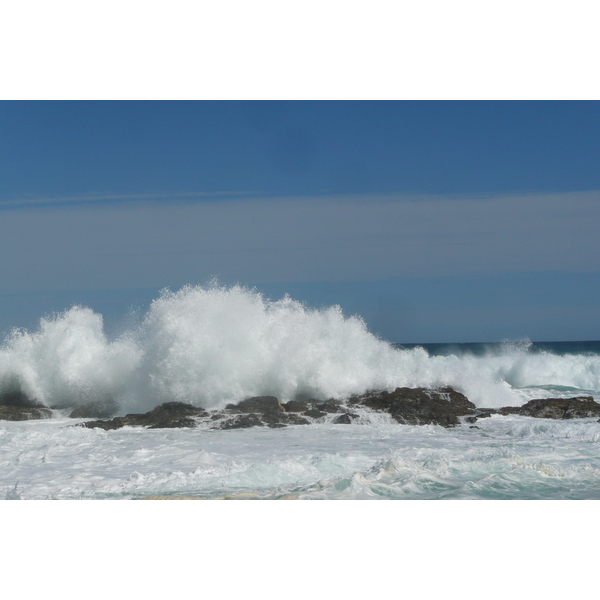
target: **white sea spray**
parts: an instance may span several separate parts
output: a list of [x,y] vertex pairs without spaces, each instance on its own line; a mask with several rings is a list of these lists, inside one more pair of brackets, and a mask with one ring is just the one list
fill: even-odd
[[66,312],[41,319],[38,331],[13,330],[0,350],[0,388],[4,391],[20,390],[46,404],[71,405],[109,396],[121,396],[126,390],[130,376],[138,367],[142,351],[136,343],[125,335],[114,341],[108,341],[104,333],[102,316],[85,307],[75,306]]
[[340,307],[310,308],[288,297],[274,301],[247,287],[211,285],[187,286],[176,292],[166,290],[151,304],[145,316],[110,340],[104,331],[102,316],[80,305],[42,320],[37,331],[14,330],[0,347],[0,390],[20,390],[50,406],[71,406],[99,398],[113,397],[119,401],[123,411],[146,411],[167,400],[179,400],[214,409],[253,395],[274,395],[284,401],[297,397],[342,398],[372,389],[392,390],[396,387],[432,387],[449,385],[460,391],[478,406],[520,405],[532,397],[584,393],[600,394],[600,355],[531,353],[527,344],[507,344],[500,350],[480,356],[465,354],[430,356],[423,348],[399,349],[370,333],[361,317],[344,315]]

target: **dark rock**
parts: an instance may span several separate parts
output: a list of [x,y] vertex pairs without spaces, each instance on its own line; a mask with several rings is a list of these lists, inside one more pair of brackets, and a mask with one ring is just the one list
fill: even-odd
[[459,417],[471,415],[476,407],[462,394],[449,387],[435,389],[415,388],[398,388],[393,392],[381,392],[375,395],[357,397],[350,399],[349,404],[361,404],[374,410],[388,412],[398,422],[402,424],[437,424],[447,427],[458,425],[460,421]]
[[108,430],[126,426],[143,426],[151,428],[195,427],[199,418],[214,423],[214,428],[223,430],[265,426],[279,428],[289,425],[303,425],[311,423],[308,418],[320,419],[329,414],[338,414],[332,422],[336,424],[349,424],[359,416],[351,411],[351,406],[364,406],[372,410],[388,412],[397,422],[405,424],[423,424],[432,423],[447,426],[453,426],[465,421],[472,423],[495,412],[491,409],[478,409],[463,395],[450,387],[437,389],[411,388],[398,388],[393,392],[373,392],[350,398],[346,404],[332,399],[322,402],[312,399],[306,401],[294,400],[282,405],[276,397],[268,396],[248,398],[236,404],[228,404],[225,410],[208,412],[201,408],[179,402],[165,403],[144,414],[130,414],[110,420],[96,420],[82,424],[86,427],[99,427]]
[[127,420],[127,424],[132,425],[145,425],[144,421],[146,420],[147,413],[131,413],[119,418]]
[[208,417],[208,414],[203,408],[180,402],[167,402],[144,414],[128,414],[124,417],[119,417],[115,418],[110,421],[92,421],[81,424],[86,427],[99,427],[105,429],[116,429],[125,426],[144,426],[151,429],[162,428],[173,428],[196,427],[196,422],[195,418],[204,417]]
[[258,417],[264,425],[272,426],[277,424],[281,424],[285,423],[286,413],[282,412],[269,411],[264,413],[245,413],[248,414],[252,414]]
[[156,407],[152,410],[142,415],[134,414],[128,414],[124,418],[127,425],[142,426],[146,426],[153,429],[158,428],[195,427],[196,423],[193,417],[205,417],[209,415],[203,408],[194,406],[183,402],[167,402]]
[[351,414],[347,413],[343,414],[342,414],[335,418],[332,422],[334,424],[351,424],[352,422]]
[[481,429],[481,428],[475,425],[472,425],[468,427],[471,429]]
[[15,421],[35,420],[52,418],[52,411],[48,408],[43,407],[39,408],[25,408],[13,406],[0,406],[0,420]]
[[503,407],[499,409],[498,408],[498,413],[505,416],[514,414],[518,414],[520,413],[521,407],[511,406],[506,406],[508,407]]
[[328,413],[338,413],[342,412],[342,403],[338,401],[331,399],[321,403],[315,403],[315,408],[320,411]]
[[82,426],[88,428],[99,428],[105,430],[105,431],[118,429],[123,427],[127,424],[124,419],[120,417],[117,417],[110,420],[104,420],[88,421],[77,425]]
[[497,414],[499,410],[487,408],[477,408],[473,410],[473,414],[479,418],[487,418],[491,417],[492,414]]
[[232,412],[249,413],[285,412],[284,408],[276,397],[268,396],[261,396],[259,397],[254,397],[243,400],[237,404],[228,404],[226,407],[227,410]]
[[0,394],[0,420],[17,421],[45,419],[52,418],[52,411],[42,403],[35,399],[32,399],[21,391],[13,391],[9,392],[4,392]]
[[232,417],[222,413],[217,413],[218,417],[230,417],[221,423],[214,425],[218,429],[231,429],[244,428],[256,426],[267,426],[273,428],[277,428],[284,427],[288,425],[302,425],[309,424],[310,421],[297,413],[287,413],[283,412],[277,413],[273,411],[264,413],[244,413]]
[[519,415],[528,416],[538,418],[564,419],[600,417],[600,404],[594,401],[593,396],[580,396],[582,397],[536,399],[529,401],[520,408]]
[[225,410],[229,413],[242,413],[243,417],[242,416],[226,420],[217,427],[223,429],[241,428],[266,425],[270,427],[286,426],[288,413],[276,397],[270,396],[261,396],[248,398],[236,404],[228,404]]
[[220,424],[218,428],[223,430],[244,428],[248,428],[258,426],[263,426],[263,423],[258,415],[254,414],[242,414],[229,419]]
[[475,423],[479,419],[486,418],[490,418],[492,414],[496,414],[498,411],[494,409],[482,408],[473,408],[471,412],[470,416],[464,417],[462,421],[469,423]]
[[187,417],[179,419],[171,420],[160,420],[153,424],[148,427],[149,429],[168,428],[193,428],[197,426],[196,420],[192,418]]
[[306,401],[300,401],[292,400],[282,405],[286,412],[291,412],[296,413],[303,412],[310,409],[310,404]]
[[527,402],[523,406],[517,407],[512,406],[500,408],[497,412],[503,415],[515,415],[528,416],[536,418],[566,419],[600,417],[600,404],[594,401],[593,396],[579,396],[581,397],[535,399]]
[[286,423],[290,425],[305,425],[310,424],[310,421],[302,416],[295,414],[286,414],[284,418]]
[[327,413],[314,409],[311,409],[304,412],[304,415],[313,418],[317,419],[326,416]]
[[71,418],[109,418],[119,411],[119,406],[114,399],[111,398],[102,400],[92,401],[82,405],[73,410],[69,416]]
[[[332,399],[322,402],[315,399],[311,399],[307,401],[302,401],[292,400],[282,405],[287,412],[303,413],[314,418],[318,418],[325,415],[325,413],[339,413],[345,411],[340,401],[332,400]],[[317,413],[323,413],[318,415]]]

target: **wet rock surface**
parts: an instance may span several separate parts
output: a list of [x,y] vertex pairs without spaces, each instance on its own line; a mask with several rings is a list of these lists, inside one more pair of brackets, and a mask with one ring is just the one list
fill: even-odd
[[276,397],[270,396],[261,396],[248,398],[236,404],[229,404],[226,406],[226,410],[234,412],[245,413],[259,413],[263,414],[272,413],[284,413],[285,409]]
[[[596,417],[600,416],[600,404],[595,401],[592,396],[580,396],[569,398],[555,398],[535,399],[528,402],[521,406],[509,406],[501,408],[494,412],[503,415],[514,415],[527,416],[537,418],[562,419],[587,418]],[[479,409],[482,410],[490,411],[494,409]]]
[[504,407],[500,408],[497,412],[500,414],[505,416],[510,415],[517,415],[520,413],[521,407],[511,406],[507,406],[509,407]]
[[82,424],[87,427],[100,427],[107,430],[114,429],[127,425],[155,428],[164,427],[194,427],[202,420],[211,422],[211,428],[224,430],[257,427],[281,428],[290,425],[300,425],[327,421],[337,425],[350,424],[358,419],[357,408],[366,408],[370,411],[389,413],[398,423],[415,425],[426,424],[436,424],[449,427],[465,422],[474,423],[477,419],[490,416],[492,409],[478,409],[462,394],[449,387],[439,389],[411,388],[398,388],[392,392],[374,392],[350,398],[346,403],[332,399],[321,401],[314,399],[303,401],[292,400],[282,405],[275,396],[264,396],[248,398],[236,404],[228,404],[224,410],[208,412],[184,403],[166,403],[143,415],[128,415],[107,421],[93,421]]
[[589,397],[536,399],[520,407],[505,407],[500,409],[478,408],[462,394],[449,387],[435,389],[419,388],[397,388],[393,392],[377,391],[349,398],[346,402],[335,400],[289,401],[283,405],[275,396],[264,396],[248,398],[236,404],[228,404],[224,410],[210,411],[181,402],[167,402],[144,414],[131,414],[111,419],[100,419],[80,424],[86,427],[97,427],[106,430],[117,429],[124,426],[141,426],[151,428],[168,428],[195,427],[202,423],[205,428],[226,430],[256,427],[282,428],[290,425],[304,425],[317,422],[326,422],[337,425],[351,424],[360,418],[359,411],[388,413],[397,423],[412,425],[436,424],[446,427],[452,427],[463,424],[471,426],[480,419],[489,418],[493,415],[519,415],[540,418],[566,419],[600,417],[600,404]]
[[172,428],[195,427],[197,423],[195,418],[200,417],[206,417],[210,415],[203,408],[180,402],[167,402],[156,407],[152,410],[143,414],[128,414],[123,417],[117,417],[110,420],[103,420],[89,421],[81,424],[82,426],[90,428],[98,427],[107,430],[117,429],[126,426],[144,426],[151,429],[162,428]]
[[15,421],[46,419],[52,418],[53,415],[51,410],[45,407],[37,408],[21,408],[17,407],[0,405],[0,420]]
[[[287,412],[285,407],[281,404],[277,398],[266,396],[246,399],[237,404],[227,405],[225,413],[218,412],[211,417],[215,419],[223,418],[221,422],[216,424],[215,428],[222,429],[232,429],[256,426],[267,426],[273,428],[279,428],[291,425],[310,424],[309,420],[304,417],[300,410],[293,412]],[[243,413],[236,416],[229,416],[233,413]],[[295,406],[294,408],[304,408],[304,406]],[[296,403],[300,405],[305,403]]]
[[[257,426],[267,426],[273,428],[285,427],[289,424],[309,424],[308,420],[300,416],[297,412],[289,413],[275,396],[259,396],[245,399],[236,404],[228,404],[224,412],[218,412],[211,418],[223,418],[223,420],[214,427],[220,429],[233,429]],[[235,416],[229,416],[237,413],[242,413]]]
[[311,408],[311,402],[305,401],[300,401],[292,400],[282,405],[287,413],[292,413],[304,412]]
[[50,409],[40,402],[31,398],[21,391],[13,391],[0,394],[0,420],[18,421],[42,419],[52,418],[53,414],[51,409]]
[[263,426],[263,423],[258,415],[254,414],[244,414],[226,420],[217,427],[224,430],[233,429],[246,428],[258,426]]
[[123,427],[128,424],[125,418],[117,417],[110,420],[103,420],[89,421],[78,425],[88,428],[99,428],[105,430],[105,431],[118,429]]
[[314,419],[320,419],[321,417],[325,417],[327,413],[321,411],[317,409],[310,409],[302,413],[306,416],[310,417]]
[[398,423],[414,425],[429,424],[436,424],[448,427],[459,425],[462,421],[461,417],[472,415],[476,409],[475,405],[462,394],[449,387],[436,389],[414,388],[398,388],[393,392],[384,392],[352,398],[348,403],[352,405],[362,405],[377,411],[388,412]]
[[195,422],[194,418],[201,417],[207,417],[208,415],[204,408],[181,402],[169,402],[159,405],[149,412],[142,414],[129,414],[124,417],[131,424],[145,426],[153,428],[195,427]]
[[472,414],[478,418],[487,418],[491,417],[492,414],[498,414],[498,410],[494,409],[486,408],[475,408]]
[[530,401],[520,407],[518,414],[524,416],[528,416],[538,418],[564,419],[600,417],[600,404],[595,401],[592,396],[581,396],[570,398],[558,398],[536,399]]
[[334,424],[350,424],[359,417],[357,415],[353,413],[344,413],[346,414],[342,414],[335,418],[332,422]]
[[315,402],[314,407],[316,410],[321,411],[325,413],[336,413],[345,412],[341,402],[331,399],[324,402]]

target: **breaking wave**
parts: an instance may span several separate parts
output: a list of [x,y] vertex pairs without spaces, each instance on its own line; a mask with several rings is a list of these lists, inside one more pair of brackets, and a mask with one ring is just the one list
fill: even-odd
[[274,395],[285,401],[297,397],[342,398],[372,389],[452,385],[479,406],[519,405],[532,397],[579,393],[583,391],[597,395],[600,388],[600,355],[531,353],[527,344],[506,344],[501,351],[480,356],[466,355],[431,356],[422,348],[400,349],[372,334],[359,316],[345,316],[338,305],[316,310],[288,297],[273,302],[256,291],[242,286],[187,286],[176,292],[164,290],[141,319],[113,339],[106,337],[102,315],[79,305],[59,314],[41,319],[38,331],[13,330],[0,349],[0,391],[20,390],[52,407],[66,407],[105,397],[117,398],[124,411],[148,410],[166,400],[179,400],[214,409],[251,395]]

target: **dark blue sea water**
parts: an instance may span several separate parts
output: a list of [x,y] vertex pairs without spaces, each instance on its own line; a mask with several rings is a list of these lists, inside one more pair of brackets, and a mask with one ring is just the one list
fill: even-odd
[[533,342],[526,341],[514,342],[472,343],[450,343],[394,344],[398,348],[411,349],[417,347],[423,347],[430,356],[467,355],[482,356],[492,354],[500,354],[506,351],[507,347],[521,347],[529,353],[548,353],[563,356],[569,354],[600,355],[600,341],[564,341],[542,342]]

